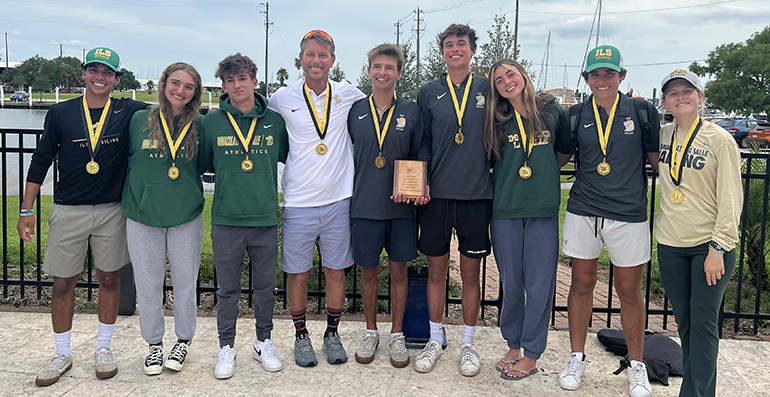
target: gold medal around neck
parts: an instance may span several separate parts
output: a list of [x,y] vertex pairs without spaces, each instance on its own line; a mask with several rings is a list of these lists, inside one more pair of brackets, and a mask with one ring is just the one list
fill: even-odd
[[684,194],[678,189],[676,189],[670,194],[670,198],[671,200],[674,204],[678,204],[682,203],[684,198]]
[[100,169],[99,164],[92,159],[91,160],[91,161],[86,164],[86,170],[89,174],[93,175],[98,173]]
[[605,161],[607,160],[603,160],[602,162],[598,164],[597,169],[597,171],[600,175],[605,176],[609,174],[611,170],[611,169],[610,165]]
[[461,145],[463,144],[464,140],[464,135],[462,132],[458,132],[455,136],[455,140],[456,144]]
[[532,175],[532,169],[528,166],[525,163],[519,170],[519,174],[522,179],[529,179]]
[[179,169],[174,165],[171,166],[168,171],[168,175],[170,179],[175,180],[179,177],[180,173]]
[[250,159],[247,158],[241,162],[241,167],[244,172],[249,172],[253,170],[254,165],[252,161]]
[[324,143],[320,143],[316,148],[316,152],[320,155],[324,155],[328,152],[328,148]]
[[381,154],[376,157],[375,162],[376,167],[381,169],[385,167],[386,163],[386,159]]

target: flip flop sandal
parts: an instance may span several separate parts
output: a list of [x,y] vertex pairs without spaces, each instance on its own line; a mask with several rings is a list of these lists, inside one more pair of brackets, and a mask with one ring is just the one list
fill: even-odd
[[511,369],[507,371],[510,372],[514,372],[524,374],[524,376],[518,377],[516,377],[512,376],[505,372],[501,372],[500,377],[504,379],[511,380],[520,380],[525,378],[531,375],[535,375],[539,370],[537,367],[532,370],[528,372],[522,370],[516,369]]
[[[508,361],[506,361],[503,356],[498,362],[495,367],[498,372],[503,373],[505,372],[506,368],[510,365],[514,365],[520,361],[520,359]],[[502,362],[504,366],[500,366],[500,362]]]

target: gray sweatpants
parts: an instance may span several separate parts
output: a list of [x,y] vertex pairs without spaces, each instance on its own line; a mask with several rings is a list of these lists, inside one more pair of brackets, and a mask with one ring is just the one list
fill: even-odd
[[218,286],[217,323],[221,348],[226,345],[234,346],[236,331],[236,323],[239,313],[238,303],[241,293],[241,279],[244,266],[244,252],[248,252],[252,267],[252,287],[254,291],[254,313],[256,321],[256,338],[261,341],[270,338],[273,327],[274,295],[278,249],[277,226],[247,227],[212,225],[211,238]]
[[192,340],[197,322],[196,293],[196,285],[200,263],[200,255],[204,221],[202,213],[193,220],[178,226],[166,228],[150,227],[127,218],[126,225],[128,248],[134,270],[134,275],[139,306],[141,334],[148,344],[162,343],[165,329],[163,310],[163,289],[165,282],[167,253],[170,273],[173,282],[175,331],[177,338],[183,340]]
[[510,349],[518,349],[523,347],[525,356],[534,359],[539,359],[546,346],[548,330],[548,323],[554,295],[559,242],[558,217],[549,218],[528,218],[492,220],[490,224],[493,250],[503,285],[503,303],[500,315],[500,329]]

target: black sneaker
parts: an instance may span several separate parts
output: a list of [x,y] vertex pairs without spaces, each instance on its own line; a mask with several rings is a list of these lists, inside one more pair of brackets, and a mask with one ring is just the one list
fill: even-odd
[[187,354],[188,354],[189,344],[178,340],[172,349],[165,364],[166,368],[176,371],[181,371],[183,367]]
[[162,343],[155,345],[149,345],[149,353],[145,360],[144,365],[144,373],[147,375],[158,375],[162,373],[163,367],[163,348]]

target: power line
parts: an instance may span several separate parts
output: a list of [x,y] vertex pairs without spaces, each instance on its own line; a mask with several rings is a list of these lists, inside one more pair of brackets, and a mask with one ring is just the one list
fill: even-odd
[[445,6],[423,11],[425,13],[432,13],[445,11],[459,8],[478,3],[484,0],[466,0],[457,3]]

